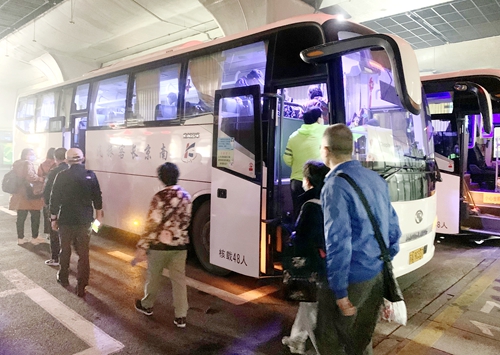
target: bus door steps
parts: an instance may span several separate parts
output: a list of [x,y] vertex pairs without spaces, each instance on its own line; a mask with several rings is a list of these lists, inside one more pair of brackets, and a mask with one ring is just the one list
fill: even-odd
[[500,216],[492,215],[486,215],[482,214],[480,215],[471,215],[466,219],[462,221],[461,228],[470,232],[492,235],[500,235]]
[[482,205],[478,204],[480,205],[476,205],[480,212],[479,215],[482,216],[495,218],[500,218],[500,206],[492,205]]

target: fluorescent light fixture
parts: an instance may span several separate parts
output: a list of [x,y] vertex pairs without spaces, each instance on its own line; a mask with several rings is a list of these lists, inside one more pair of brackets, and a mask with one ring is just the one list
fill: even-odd
[[405,14],[424,28],[434,35],[439,39],[445,44],[449,44],[449,40],[446,37],[423,18],[419,15],[412,11],[410,11]]
[[333,5],[331,6],[325,7],[320,9],[319,11],[326,14],[334,15],[338,15],[338,19],[341,20],[350,19],[352,16],[340,6],[338,5]]

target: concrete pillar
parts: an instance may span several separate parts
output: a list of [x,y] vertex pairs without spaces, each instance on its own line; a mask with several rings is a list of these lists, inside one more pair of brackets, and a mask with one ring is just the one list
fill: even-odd
[[204,0],[199,0],[202,5],[212,14],[226,36],[234,34],[281,20],[295,16],[314,13],[314,8],[299,0]]

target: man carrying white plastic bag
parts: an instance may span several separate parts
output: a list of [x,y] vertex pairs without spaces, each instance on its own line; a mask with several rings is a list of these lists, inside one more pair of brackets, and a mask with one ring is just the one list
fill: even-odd
[[384,320],[390,323],[394,322],[405,326],[407,322],[407,309],[404,301],[391,302],[384,298],[384,303],[381,309],[381,320]]

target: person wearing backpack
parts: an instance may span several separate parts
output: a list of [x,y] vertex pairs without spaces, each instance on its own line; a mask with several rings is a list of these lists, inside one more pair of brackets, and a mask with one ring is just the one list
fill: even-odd
[[16,230],[17,228],[18,246],[27,242],[24,238],[24,225],[29,212],[31,219],[31,227],[32,237],[31,242],[36,245],[42,243],[47,243],[46,239],[38,236],[40,223],[40,216],[43,205],[43,198],[29,199],[27,192],[28,183],[32,185],[34,191],[43,189],[44,179],[37,175],[33,163],[36,158],[34,150],[30,148],[26,148],[22,150],[20,159],[14,162],[13,166],[13,170],[20,181],[17,188],[17,191],[12,194],[9,204],[9,209],[17,211]]

